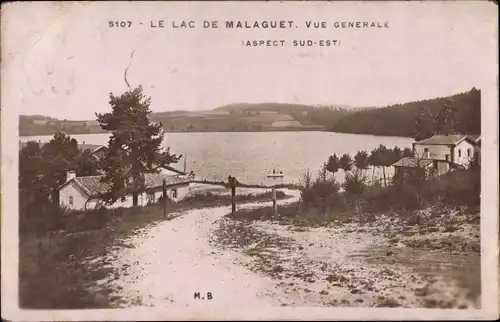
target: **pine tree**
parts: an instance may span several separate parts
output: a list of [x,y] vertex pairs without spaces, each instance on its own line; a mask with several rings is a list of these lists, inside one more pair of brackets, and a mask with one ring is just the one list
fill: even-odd
[[113,112],[101,114],[96,113],[97,119],[102,129],[111,132],[107,151],[102,163],[105,174],[102,182],[110,184],[108,192],[101,197],[105,202],[113,203],[129,194],[133,195],[133,207],[138,205],[138,195],[145,190],[145,182],[144,173],[159,173],[161,169],[172,163],[176,163],[181,157],[170,153],[170,148],[163,149],[162,144],[164,137],[162,123],[154,123],[149,119],[151,98],[144,96],[142,86],[126,92],[120,96],[115,96],[110,92],[110,104]]
[[431,115],[427,107],[421,107],[419,114],[416,119],[414,125],[414,132],[413,137],[416,141],[420,141],[432,137],[434,133],[434,123]]
[[339,159],[336,154],[332,154],[328,159],[326,166],[326,170],[334,174],[340,169],[339,163]]
[[368,153],[365,151],[358,151],[354,158],[354,165],[360,170],[364,170],[368,168],[370,166],[369,157]]
[[436,117],[435,122],[436,130],[437,134],[447,135],[456,130],[456,107],[452,103],[451,99],[447,99],[444,105],[439,112]]
[[342,156],[339,160],[339,167],[345,171],[346,172],[351,170],[353,165],[353,161],[350,155],[346,153],[342,155]]

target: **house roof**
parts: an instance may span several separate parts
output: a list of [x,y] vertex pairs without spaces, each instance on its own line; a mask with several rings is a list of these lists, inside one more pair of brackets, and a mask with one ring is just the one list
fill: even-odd
[[102,145],[88,144],[78,144],[79,149],[83,151],[88,150],[89,150],[93,153],[101,149],[106,147]]
[[427,159],[421,159],[413,157],[405,157],[392,164],[392,166],[399,167],[410,167],[427,166],[433,163],[433,160]]
[[[59,187],[58,190],[62,189],[64,187],[70,182],[75,182],[87,195],[92,196],[98,196],[102,194],[107,192],[110,187],[110,184],[101,182],[101,179],[105,176],[101,175],[91,176],[76,177],[68,181]],[[158,188],[163,186],[163,180],[165,179],[167,186],[171,186],[181,184],[186,184],[190,182],[190,178],[183,177],[176,175],[155,174],[149,173],[145,173],[145,183],[146,189]]]
[[468,137],[468,138],[475,142],[479,142],[481,139],[481,135],[479,134],[471,134],[466,136]]
[[185,175],[186,173],[175,168],[167,165],[166,167],[165,165],[165,169],[177,173],[181,175]]
[[434,135],[433,137],[419,141],[413,143],[415,144],[428,145],[456,145],[462,141],[462,140],[466,139],[472,142],[473,143],[475,143],[475,141],[469,138],[468,135],[460,134],[452,134],[448,135]]

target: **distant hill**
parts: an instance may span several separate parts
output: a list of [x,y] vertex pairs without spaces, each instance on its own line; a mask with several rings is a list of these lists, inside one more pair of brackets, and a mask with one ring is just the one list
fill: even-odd
[[[336,132],[410,137],[413,133],[413,125],[416,117],[422,107],[427,107],[431,113],[435,115],[445,103],[446,99],[451,99],[457,109],[458,131],[466,133],[480,133],[480,91],[474,88],[471,91],[450,96],[377,108],[373,107],[354,107],[343,105],[312,105],[270,102],[262,103],[234,103],[218,107],[212,110],[200,111],[174,111],[151,113],[151,119],[162,123],[166,132],[231,132],[282,131],[332,131]],[[28,116],[20,115],[20,136],[39,135],[51,135],[58,131],[62,131],[71,134],[104,133],[95,120],[83,121],[76,121],[60,120],[39,115]]]
[[333,131],[343,133],[366,134],[411,137],[414,130],[414,122],[422,107],[426,107],[433,116],[436,116],[447,100],[451,100],[451,105],[457,109],[456,119],[457,123],[456,130],[462,133],[481,133],[481,91],[473,87],[470,91],[449,96],[394,105],[382,108],[363,110],[348,115],[341,120],[333,127]]
[[350,112],[344,109],[329,107],[314,107],[309,105],[268,102],[270,103],[235,103],[218,107],[212,110],[207,111],[185,112],[180,112],[173,114],[168,114],[153,113],[151,118],[162,123],[167,131],[217,131],[221,132],[230,131],[306,131],[310,130],[321,131],[330,129],[337,122]]

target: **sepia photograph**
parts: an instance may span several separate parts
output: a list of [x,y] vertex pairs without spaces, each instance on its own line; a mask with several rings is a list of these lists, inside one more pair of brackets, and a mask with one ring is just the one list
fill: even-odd
[[[339,3],[281,2],[118,2],[55,2],[2,4],[2,137],[2,297],[8,298],[10,321],[32,320],[44,313],[47,320],[142,319],[329,319],[365,317],[402,318],[498,318],[498,19],[492,2],[343,2]],[[142,314],[126,313],[138,308]]]

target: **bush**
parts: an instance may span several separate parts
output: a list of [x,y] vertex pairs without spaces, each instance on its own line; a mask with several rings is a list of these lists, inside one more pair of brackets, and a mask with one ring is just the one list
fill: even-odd
[[392,210],[409,210],[420,209],[432,203],[440,202],[446,205],[459,206],[461,205],[475,207],[480,205],[480,171],[469,169],[458,169],[444,175],[428,180],[404,180],[396,182],[392,185],[386,188],[376,187],[369,187],[364,195],[363,207],[365,211],[377,213],[386,212]]
[[346,196],[351,204],[355,207],[357,213],[359,214],[360,210],[360,206],[364,198],[364,193],[367,187],[366,183],[368,178],[364,175],[362,170],[354,170],[356,171],[346,173],[345,183],[344,181],[343,186]]
[[314,179],[308,170],[303,176],[300,188],[301,192],[301,202],[304,209],[315,208],[319,209],[324,213],[335,208],[340,204],[343,204],[339,195],[339,184],[333,179],[328,179],[325,177],[320,176]]

